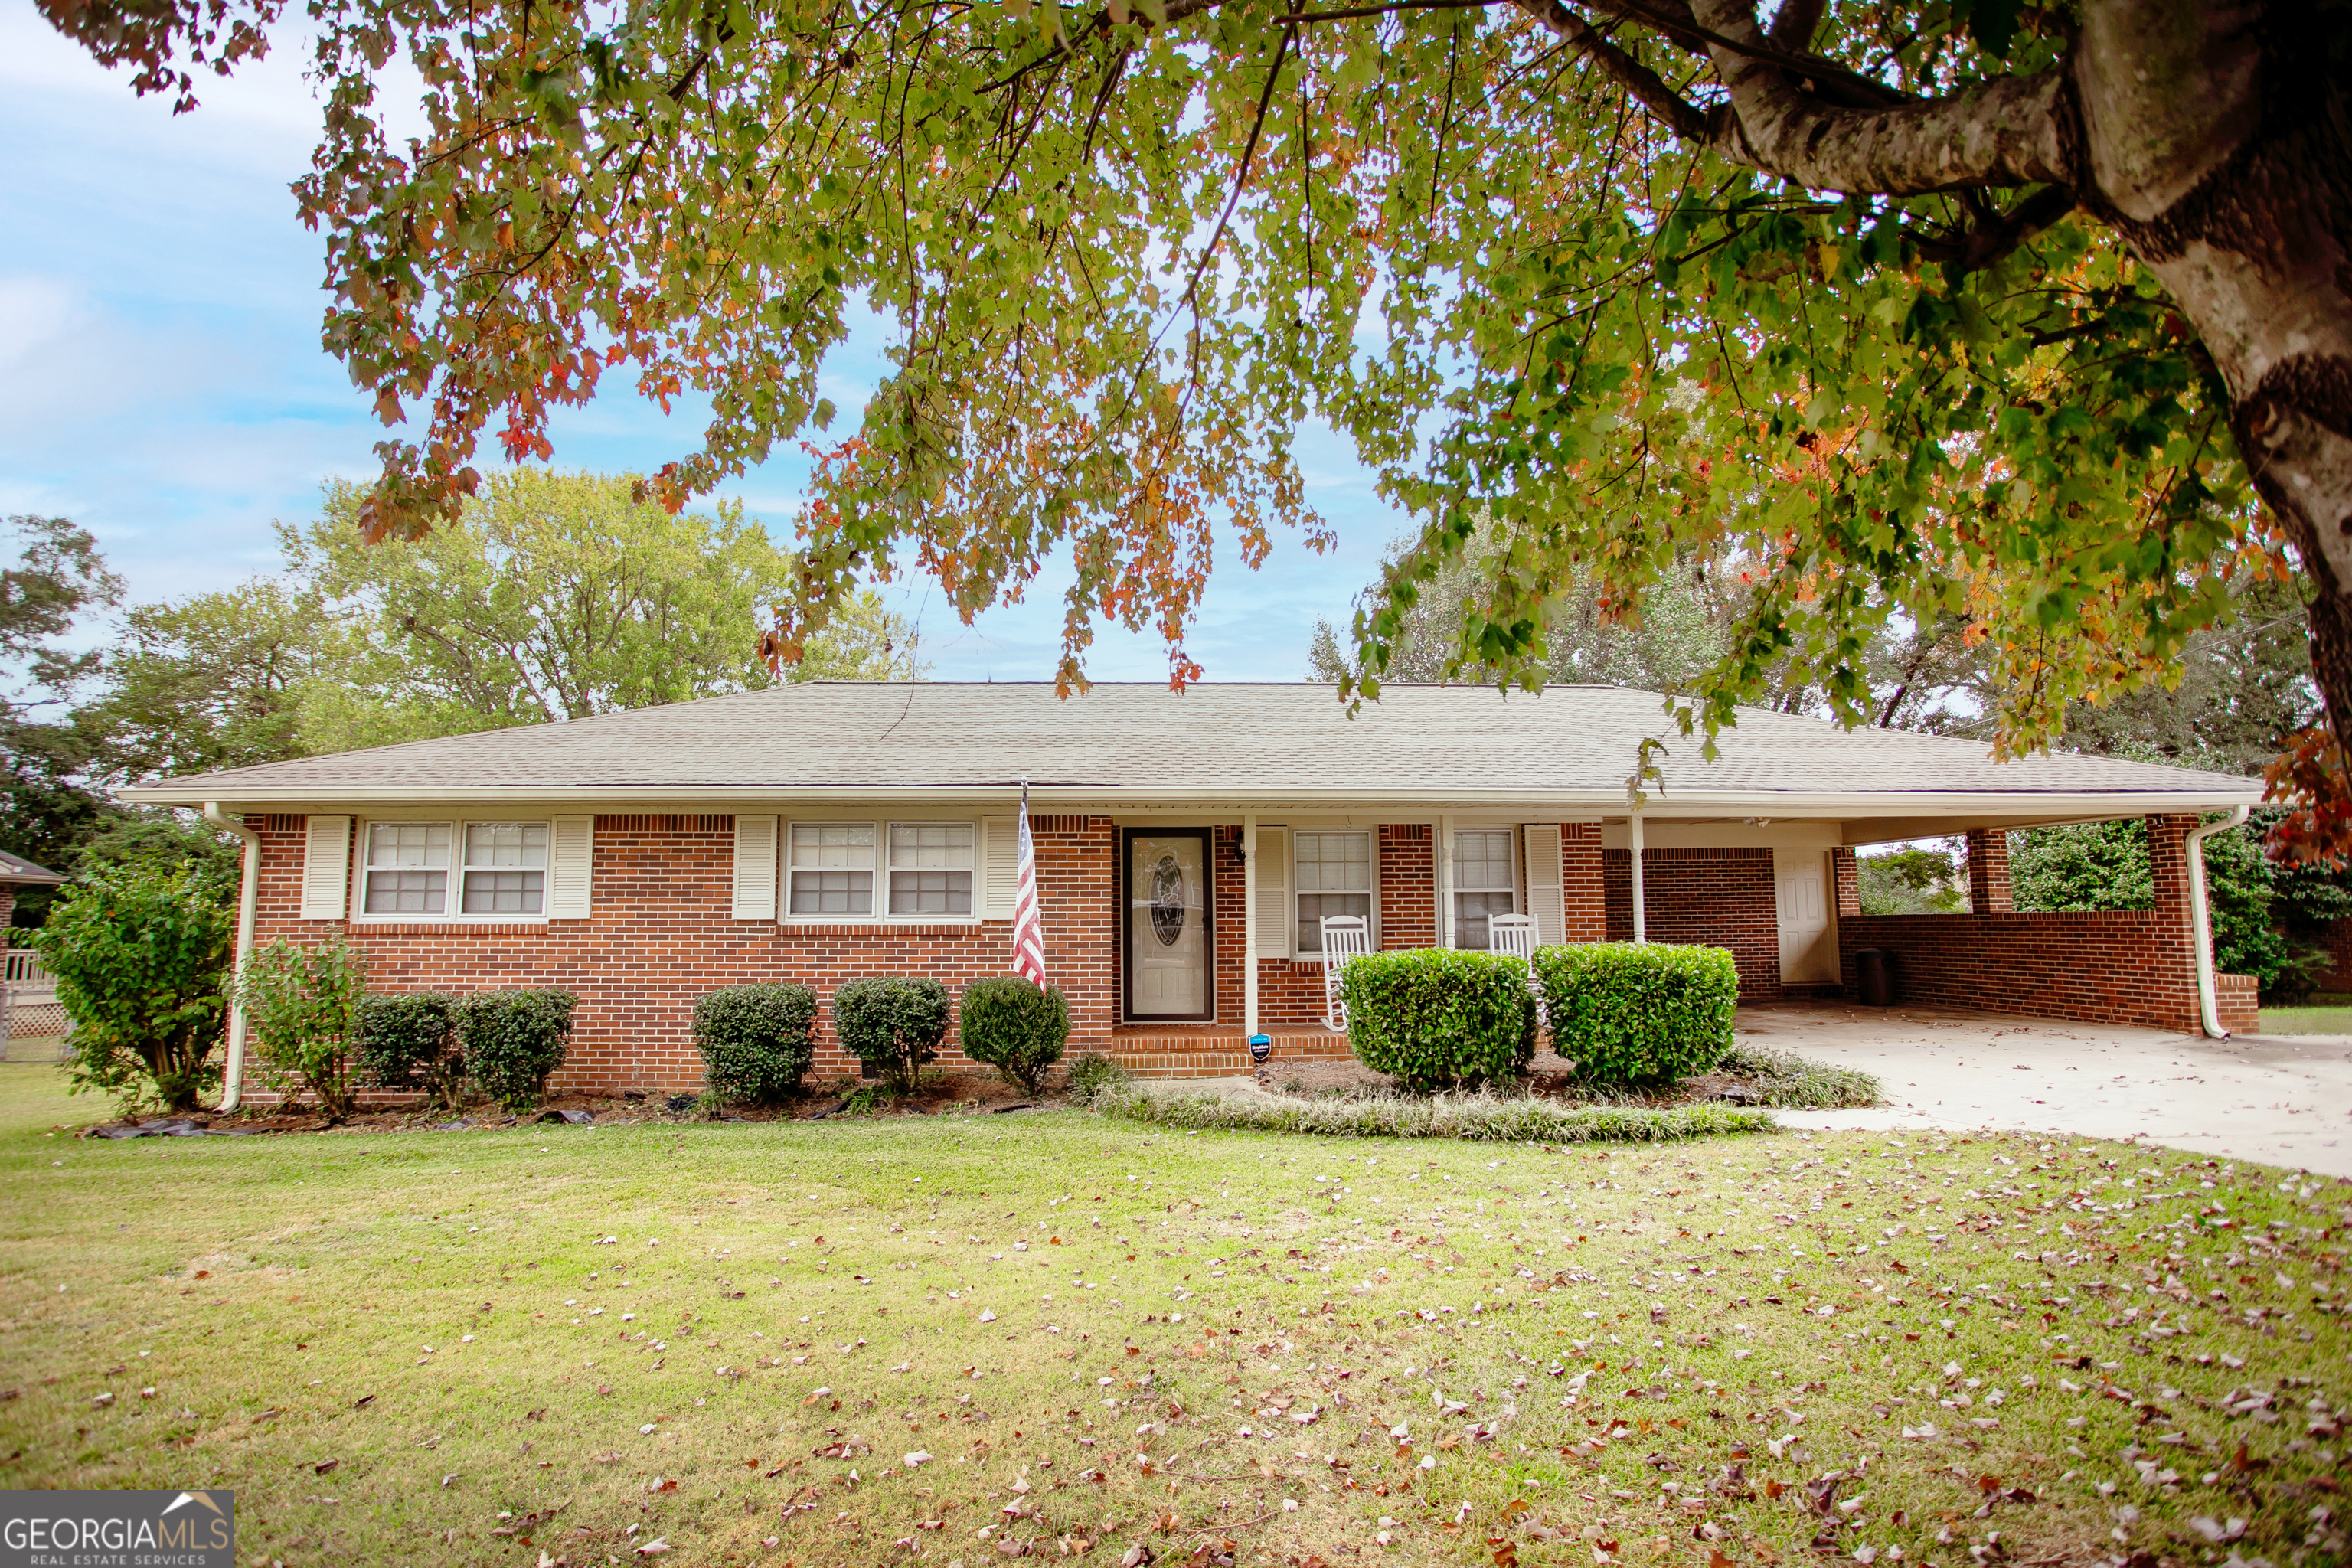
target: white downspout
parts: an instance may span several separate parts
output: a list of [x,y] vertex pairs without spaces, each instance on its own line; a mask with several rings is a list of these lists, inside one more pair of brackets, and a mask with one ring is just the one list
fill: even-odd
[[256,917],[260,851],[260,837],[239,819],[225,814],[218,802],[206,802],[202,814],[206,822],[242,839],[244,845],[239,909],[230,994],[230,1008],[224,1089],[219,1109],[224,1114],[237,1110],[241,1096],[247,1029],[247,1016],[236,989],[252,945]]
[[1646,942],[1646,919],[1643,872],[1643,819],[1640,810],[1636,807],[1629,813],[1629,835],[1633,935],[1633,943],[1642,944]]
[[2219,1026],[2206,877],[2201,850],[2202,842],[2214,834],[2243,825],[2249,819],[2250,806],[2242,804],[2224,818],[2189,831],[2184,838],[2192,921],[2192,932],[2201,1022],[2204,1032],[2210,1038],[2227,1039],[2230,1034]]
[[1244,938],[1244,1018],[1245,1037],[1258,1034],[1259,993],[1256,891],[1258,835],[1255,814],[1244,815],[1243,828],[1244,885],[1243,934]]

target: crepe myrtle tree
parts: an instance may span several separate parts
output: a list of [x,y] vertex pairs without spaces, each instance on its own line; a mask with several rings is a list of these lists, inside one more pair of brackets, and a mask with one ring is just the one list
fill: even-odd
[[[415,535],[458,513],[486,428],[511,460],[549,456],[551,417],[623,371],[645,395],[707,398],[704,437],[644,482],[671,508],[835,421],[817,376],[861,308],[895,323],[891,369],[817,464],[796,566],[766,650],[783,660],[868,576],[925,572],[963,616],[1025,590],[1050,558],[1072,560],[1059,683],[1076,689],[1097,621],[1159,627],[1178,684],[1199,673],[1183,639],[1224,527],[1254,567],[1283,528],[1328,546],[1293,445],[1313,419],[1343,430],[1420,531],[1354,621],[1347,696],[1374,696],[1416,588],[1467,556],[1487,588],[1459,619],[1452,667],[1504,683],[1538,679],[1551,607],[1573,592],[1627,623],[1677,560],[1717,559],[1748,589],[1723,654],[1669,700],[1683,733],[1715,731],[1766,679],[1806,679],[1849,723],[1868,716],[1862,653],[1884,628],[1960,616],[1994,663],[2001,751],[2046,744],[2070,702],[2165,680],[2182,640],[2224,614],[2231,574],[2300,574],[2326,717],[2277,767],[2306,842],[2352,842],[2337,732],[2352,705],[2352,0],[1310,0],[653,1],[625,7],[484,0],[309,0],[325,134],[297,198],[326,245],[326,340],[392,426],[361,521],[371,536]],[[196,78],[259,51],[284,0],[39,0],[58,26],[187,106]],[[377,100],[422,79],[421,132],[395,143]]]

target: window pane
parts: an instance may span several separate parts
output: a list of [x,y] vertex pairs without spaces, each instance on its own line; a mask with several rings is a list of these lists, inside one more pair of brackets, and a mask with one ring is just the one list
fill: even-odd
[[467,868],[544,868],[547,863],[548,824],[541,823],[468,823],[466,831],[465,863]]
[[[1511,832],[1506,831],[1457,833],[1454,837],[1454,887],[1458,889],[1508,892],[1515,885]],[[1507,907],[1496,912],[1512,912]]]
[[521,870],[468,870],[463,879],[462,912],[472,914],[522,914],[541,912],[544,871],[537,869]]
[[[790,864],[794,868],[846,869],[869,871],[873,868],[876,826],[871,823],[839,823],[795,822],[792,827]],[[870,876],[865,884],[870,892]]]
[[366,872],[363,913],[439,914],[445,912],[446,872],[443,870],[372,869]]
[[1369,892],[1371,887],[1370,835],[1361,832],[1302,832],[1295,835],[1297,886],[1300,892],[1347,891]]
[[889,855],[891,868],[957,869],[969,871],[972,864],[973,826],[968,823],[893,824],[890,828]]
[[[870,870],[795,870],[792,873],[789,911],[795,915],[871,914],[873,874]],[[871,853],[870,829],[866,850]]]
[[890,875],[889,912],[894,915],[950,914],[967,915],[971,912],[971,873],[968,870],[894,870]]
[[1356,916],[1370,921],[1370,899],[1369,893],[1325,894],[1302,894],[1297,900],[1297,950],[1301,954],[1320,953],[1323,950],[1319,921],[1326,916]]
[[371,868],[447,868],[452,830],[447,823],[371,823],[368,834],[366,865]]
[[1513,895],[1507,892],[1465,892],[1457,889],[1454,899],[1454,947],[1470,951],[1487,951],[1491,944],[1488,917],[1515,913]]

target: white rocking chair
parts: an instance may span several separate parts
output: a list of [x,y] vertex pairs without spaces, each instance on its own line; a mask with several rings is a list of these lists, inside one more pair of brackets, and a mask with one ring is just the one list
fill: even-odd
[[1489,917],[1489,951],[1498,954],[1516,957],[1528,963],[1528,987],[1537,1005],[1539,1024],[1548,1024],[1545,1000],[1532,964],[1535,939],[1534,921],[1531,916],[1517,914],[1496,914]]
[[1319,920],[1326,999],[1327,1021],[1330,1027],[1344,1032],[1347,1027],[1346,1012],[1339,987],[1340,972],[1348,959],[1369,954],[1369,926],[1364,917],[1328,916]]

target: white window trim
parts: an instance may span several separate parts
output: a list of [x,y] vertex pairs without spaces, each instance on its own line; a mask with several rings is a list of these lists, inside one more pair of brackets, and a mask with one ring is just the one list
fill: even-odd
[[[984,921],[989,890],[987,824],[984,819],[939,816],[898,816],[841,815],[825,816],[783,817],[780,824],[777,856],[777,922],[784,927],[893,928],[943,926],[979,926]],[[793,827],[804,824],[870,824],[876,830],[873,898],[877,908],[868,914],[794,914],[791,908],[791,847]],[[893,915],[888,912],[889,836],[893,826],[968,825],[972,830],[971,910],[963,914],[940,913]]]
[[1381,952],[1381,847],[1379,826],[1326,826],[1309,820],[1288,826],[1287,871],[1290,885],[1287,899],[1290,960],[1320,967],[1324,955],[1302,951],[1297,944],[1299,898],[1319,895],[1330,889],[1305,889],[1300,886],[1298,840],[1301,834],[1357,833],[1366,837],[1369,846],[1370,875],[1367,944],[1371,952]]
[[1512,871],[1510,890],[1515,915],[1530,913],[1530,894],[1526,873],[1524,837],[1517,823],[1456,819],[1445,836],[1443,849],[1444,868],[1444,908],[1442,946],[1453,947],[1457,923],[1457,901],[1460,894],[1466,891],[1499,891],[1504,889],[1467,889],[1460,887],[1454,868],[1454,839],[1467,833],[1506,833],[1510,839],[1509,862]]
[[[482,926],[524,926],[548,923],[547,908],[552,895],[555,825],[552,816],[472,815],[453,817],[436,815],[387,816],[355,818],[351,859],[350,918],[352,923],[376,926],[468,925]],[[468,823],[542,823],[548,827],[550,865],[542,868],[541,910],[536,913],[466,913],[456,906],[436,913],[367,912],[364,908],[368,836],[376,824],[414,823],[441,824],[451,828],[451,858],[445,899],[452,906],[463,904],[464,835]]]

